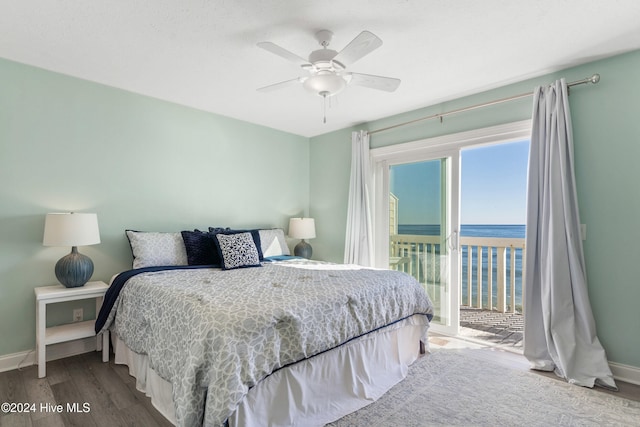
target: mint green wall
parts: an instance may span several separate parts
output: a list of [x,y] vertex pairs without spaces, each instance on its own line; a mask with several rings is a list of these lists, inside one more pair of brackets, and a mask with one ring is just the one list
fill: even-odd
[[[640,81],[635,77],[640,69],[640,50],[567,70],[423,109],[368,123],[356,128],[338,131],[311,139],[310,213],[316,220],[318,238],[313,241],[314,255],[326,260],[341,262],[343,258],[351,150],[350,132],[357,129],[373,130],[422,117],[513,95],[532,91],[536,85],[550,83],[561,76],[572,82],[600,72],[602,78],[599,84],[577,87],[571,90],[570,102],[573,120],[577,181],[581,219],[587,226],[587,239],[584,243],[590,296],[600,338],[611,361],[640,368],[640,318],[638,307],[640,299],[640,284],[637,267],[640,251],[637,241],[640,237],[640,195],[636,187],[640,181],[640,124]],[[532,98],[521,100],[447,117],[442,123],[432,120],[371,136],[371,147],[379,147],[531,118]]]
[[[309,199],[308,165],[309,161],[309,139],[215,115],[0,59],[0,356],[35,348],[35,300],[32,288],[56,283],[53,269],[56,261],[70,250],[41,245],[45,213],[55,211],[97,212],[99,221],[102,244],[79,249],[92,258],[95,264],[94,279],[108,281],[114,274],[131,266],[131,254],[124,233],[125,228],[160,231],[174,231],[212,226],[287,226],[289,216],[307,214]],[[52,317],[71,319],[71,307],[59,307]],[[92,315],[91,304],[85,304],[85,317]]]
[[[169,231],[213,225],[286,227],[288,217],[307,213],[316,218],[317,238],[312,241],[315,258],[342,262],[350,163],[350,131],[361,129],[373,130],[392,124],[532,90],[533,86],[564,77],[570,81],[601,73],[601,83],[572,89],[571,100],[575,139],[576,171],[582,221],[589,226],[585,249],[591,299],[600,337],[611,361],[640,367],[640,318],[636,307],[640,290],[634,266],[640,254],[634,239],[640,235],[636,219],[640,216],[640,199],[635,188],[640,178],[640,170],[635,164],[640,152],[640,82],[632,78],[640,68],[640,52],[634,52],[453,101],[309,139],[125,92],[0,59],[0,274],[0,356],[35,348],[33,287],[56,283],[52,265],[69,250],[41,246],[44,216],[47,212],[72,210],[99,213],[102,244],[80,249],[96,262],[95,279],[106,280],[129,265],[132,257],[122,231],[126,228]],[[526,99],[445,118],[444,122],[429,121],[373,136],[372,148],[531,118],[531,99]],[[71,317],[70,307],[62,307],[58,317]],[[91,316],[90,305],[85,305],[85,316]]]

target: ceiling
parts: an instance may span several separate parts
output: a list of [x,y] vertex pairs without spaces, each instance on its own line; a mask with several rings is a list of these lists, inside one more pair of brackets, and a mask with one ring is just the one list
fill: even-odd
[[[640,1],[634,0],[447,0],[89,0],[6,0],[0,2],[0,57],[137,93],[309,137],[453,99],[627,51],[640,49]],[[397,91],[390,93],[351,85],[327,102],[327,123],[323,123],[323,99],[306,91],[300,85],[266,93],[256,92],[257,88],[305,75],[299,66],[257,47],[256,42],[269,41],[303,57],[319,47],[313,35],[323,28],[335,33],[330,47],[339,51],[364,29],[381,37],[384,45],[349,67],[349,71],[400,78],[402,82]]]

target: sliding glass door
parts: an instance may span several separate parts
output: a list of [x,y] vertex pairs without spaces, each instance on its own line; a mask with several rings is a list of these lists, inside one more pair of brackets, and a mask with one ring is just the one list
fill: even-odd
[[[409,162],[401,160],[392,163],[383,162],[381,179],[386,189],[382,203],[388,204],[388,217],[384,219],[386,232],[384,239],[380,239],[378,255],[379,265],[387,265],[392,269],[401,270],[413,276],[422,284],[434,303],[435,311],[433,322],[434,330],[455,335],[458,331],[459,295],[458,289],[459,265],[458,241],[459,219],[458,208],[459,150],[447,154]],[[386,253],[382,253],[381,246],[386,246]]]
[[461,150],[468,147],[517,141],[530,138],[531,121],[527,120],[399,144],[383,146],[371,150],[374,178],[375,262],[377,266],[405,271],[421,282],[437,307],[431,330],[452,335],[458,334],[459,322],[461,281],[460,219],[460,188]]

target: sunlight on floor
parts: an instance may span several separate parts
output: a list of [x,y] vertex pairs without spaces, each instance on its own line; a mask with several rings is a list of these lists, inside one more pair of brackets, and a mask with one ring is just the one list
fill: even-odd
[[461,337],[454,337],[432,332],[429,332],[429,345],[432,350],[441,349],[476,349],[489,347],[489,343],[483,343],[473,340],[465,339]]

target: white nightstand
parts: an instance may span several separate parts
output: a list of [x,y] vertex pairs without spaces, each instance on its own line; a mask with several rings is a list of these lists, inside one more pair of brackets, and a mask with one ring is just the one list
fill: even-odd
[[[75,340],[95,336],[95,320],[71,323],[53,327],[46,327],[46,310],[48,304],[94,298],[96,299],[96,316],[101,307],[105,293],[109,286],[101,281],[91,281],[81,287],[67,288],[62,285],[39,287],[34,289],[36,297],[36,343],[38,370],[38,377],[43,378],[46,374],[46,346],[52,344]],[[102,335],[102,342],[98,336],[96,345],[97,351],[103,350],[103,362],[107,362],[109,358],[109,332],[105,331]]]

